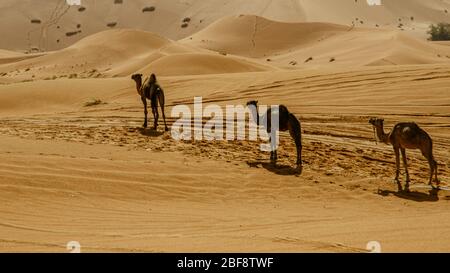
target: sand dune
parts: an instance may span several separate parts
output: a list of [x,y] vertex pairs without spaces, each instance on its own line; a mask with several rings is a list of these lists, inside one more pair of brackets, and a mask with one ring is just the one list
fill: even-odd
[[262,17],[249,15],[240,15],[222,19],[212,24],[205,29],[181,41],[182,42],[200,47],[211,49],[216,51],[256,58],[264,58],[315,45],[318,40],[323,40],[342,33],[348,32],[351,28],[346,26],[323,23],[287,23],[272,21]]
[[4,50],[0,49],[0,65],[10,63],[20,62],[19,61],[33,58],[45,55],[45,53],[25,54],[14,51],[12,51]]
[[11,51],[0,49],[0,58],[4,58],[15,57],[25,55],[18,52],[12,51]]
[[203,30],[186,39],[182,40],[183,43],[216,51],[259,59],[284,68],[320,66],[346,66],[420,64],[446,63],[450,62],[450,51],[447,47],[420,40],[397,30],[391,30],[371,28],[351,27],[340,25],[321,23],[285,23],[273,21],[256,16],[238,16],[222,19]]
[[242,15],[222,19],[194,35],[178,42],[170,40],[149,32],[127,29],[119,29],[100,32],[85,38],[67,48],[54,52],[31,54],[22,54],[5,51],[0,58],[0,71],[3,75],[0,81],[4,83],[44,79],[49,80],[60,78],[98,78],[127,76],[138,71],[146,74],[157,73],[161,76],[233,73],[276,70],[275,67],[293,69],[297,68],[338,66],[343,67],[354,66],[450,63],[450,48],[444,44],[425,42],[397,30],[351,27],[326,23],[285,23],[273,21],[258,16]]
[[127,76],[139,71],[148,74],[156,72],[162,76],[185,74],[201,74],[260,71],[272,69],[269,65],[261,64],[250,59],[219,55],[219,53],[178,43],[148,32],[125,29],[118,29],[101,32],[88,37],[63,50],[53,52],[32,58],[28,56],[26,60],[14,62],[8,61],[6,65],[0,66],[0,73],[6,73],[6,77],[2,82],[35,80],[40,79],[73,78],[89,78]]
[[217,55],[209,54],[189,53],[191,54],[180,54],[163,57],[157,60],[139,71],[146,74],[152,73],[156,73],[163,76],[186,75],[218,74],[231,73],[254,72],[272,70],[269,66],[262,65],[249,61]]
[[[85,9],[81,12],[78,7],[68,7],[63,0],[36,1],[32,0],[3,0],[0,4],[0,30],[4,37],[0,42],[0,48],[20,51],[41,50],[56,50],[69,46],[83,38],[108,29],[112,26],[120,28],[132,28],[154,32],[174,40],[184,39],[223,17],[244,14],[256,15],[279,21],[290,22],[327,22],[350,26],[377,27],[391,29],[402,29],[424,39],[430,22],[449,22],[450,1],[445,0],[383,0],[383,6],[369,6],[365,0],[320,0],[301,0],[285,1],[263,0],[248,0],[244,3],[239,0],[183,0],[155,0],[150,3],[145,0],[124,1],[120,5],[108,0],[86,1],[83,5]],[[143,12],[144,8],[154,7],[153,11]],[[189,20],[186,27],[182,27],[185,20]],[[40,24],[32,23],[32,20],[39,20]]]

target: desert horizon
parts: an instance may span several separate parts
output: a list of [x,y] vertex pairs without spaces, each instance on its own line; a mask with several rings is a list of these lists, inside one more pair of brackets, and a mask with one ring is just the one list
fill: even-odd
[[[4,0],[0,4],[0,191],[0,252],[69,252],[68,242],[78,242],[82,252],[207,252],[294,253],[303,252],[364,253],[373,251],[370,243],[377,242],[383,252],[450,252],[450,39],[433,39],[431,26],[450,23],[450,0],[387,0],[378,1],[346,0],[241,1],[233,0],[81,0],[81,5],[69,5],[67,1]],[[279,131],[276,153],[261,150],[262,145],[270,143],[268,139],[251,139],[235,134],[235,125],[243,130],[258,129],[258,134]],[[240,116],[228,117],[229,107],[247,110]],[[174,137],[189,132],[185,140]]]

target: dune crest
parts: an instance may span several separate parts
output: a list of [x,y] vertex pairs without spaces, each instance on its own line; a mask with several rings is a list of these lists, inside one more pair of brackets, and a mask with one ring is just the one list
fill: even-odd
[[102,78],[126,76],[136,72],[150,73],[157,72],[162,76],[200,74],[247,72],[267,71],[273,68],[268,65],[263,64],[244,58],[227,56],[214,52],[169,40],[151,32],[127,29],[118,29],[101,32],[85,38],[65,49],[41,55],[36,57],[9,63],[0,67],[0,72],[9,75],[3,82],[10,80],[14,77],[14,81],[65,78]]
[[215,51],[238,55],[261,60],[282,68],[311,67],[336,65],[343,66],[388,65],[450,63],[450,53],[449,48],[442,45],[421,40],[398,30],[355,27],[325,23],[288,23],[272,21],[258,16],[246,15],[239,15],[222,19],[190,37],[183,39],[182,43]]
[[351,27],[326,23],[286,23],[273,21],[263,17],[251,15],[240,15],[225,18],[217,21],[209,26],[205,29],[183,40],[184,43],[217,51],[249,57],[258,58],[282,54],[291,51],[314,45],[319,40],[326,39],[335,35],[349,31]]
[[[440,0],[383,0],[381,6],[369,6],[366,0],[320,0],[296,0],[284,1],[262,0],[191,0],[187,1],[173,0],[141,0],[123,1],[117,5],[111,0],[83,1],[83,8],[64,6],[64,0],[37,1],[29,0],[3,0],[0,4],[0,30],[5,39],[0,40],[0,48],[21,51],[39,50],[50,51],[61,49],[69,46],[83,38],[111,28],[132,28],[154,32],[176,41],[192,35],[224,17],[242,14],[250,14],[285,22],[326,22],[350,26],[373,27],[402,30],[424,39],[430,22],[449,22],[450,2]],[[24,30],[18,33],[15,29]]]

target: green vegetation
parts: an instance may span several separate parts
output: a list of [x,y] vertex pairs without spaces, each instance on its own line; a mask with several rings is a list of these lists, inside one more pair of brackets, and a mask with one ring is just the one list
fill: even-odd
[[431,24],[430,27],[429,32],[428,30],[429,37],[428,39],[432,41],[450,41],[450,24],[446,23],[439,23],[437,24]]

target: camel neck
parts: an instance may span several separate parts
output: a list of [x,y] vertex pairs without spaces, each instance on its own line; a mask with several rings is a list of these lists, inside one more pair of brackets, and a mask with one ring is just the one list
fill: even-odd
[[142,82],[138,80],[137,82],[136,80],[136,86],[137,90],[140,90],[142,85]]
[[142,96],[141,92],[142,84],[142,80],[137,80],[136,83],[136,88],[138,93]]
[[384,131],[384,127],[382,124],[381,126],[376,128],[377,134],[378,139],[383,143],[387,144],[391,143],[389,141],[389,134],[386,134]]

